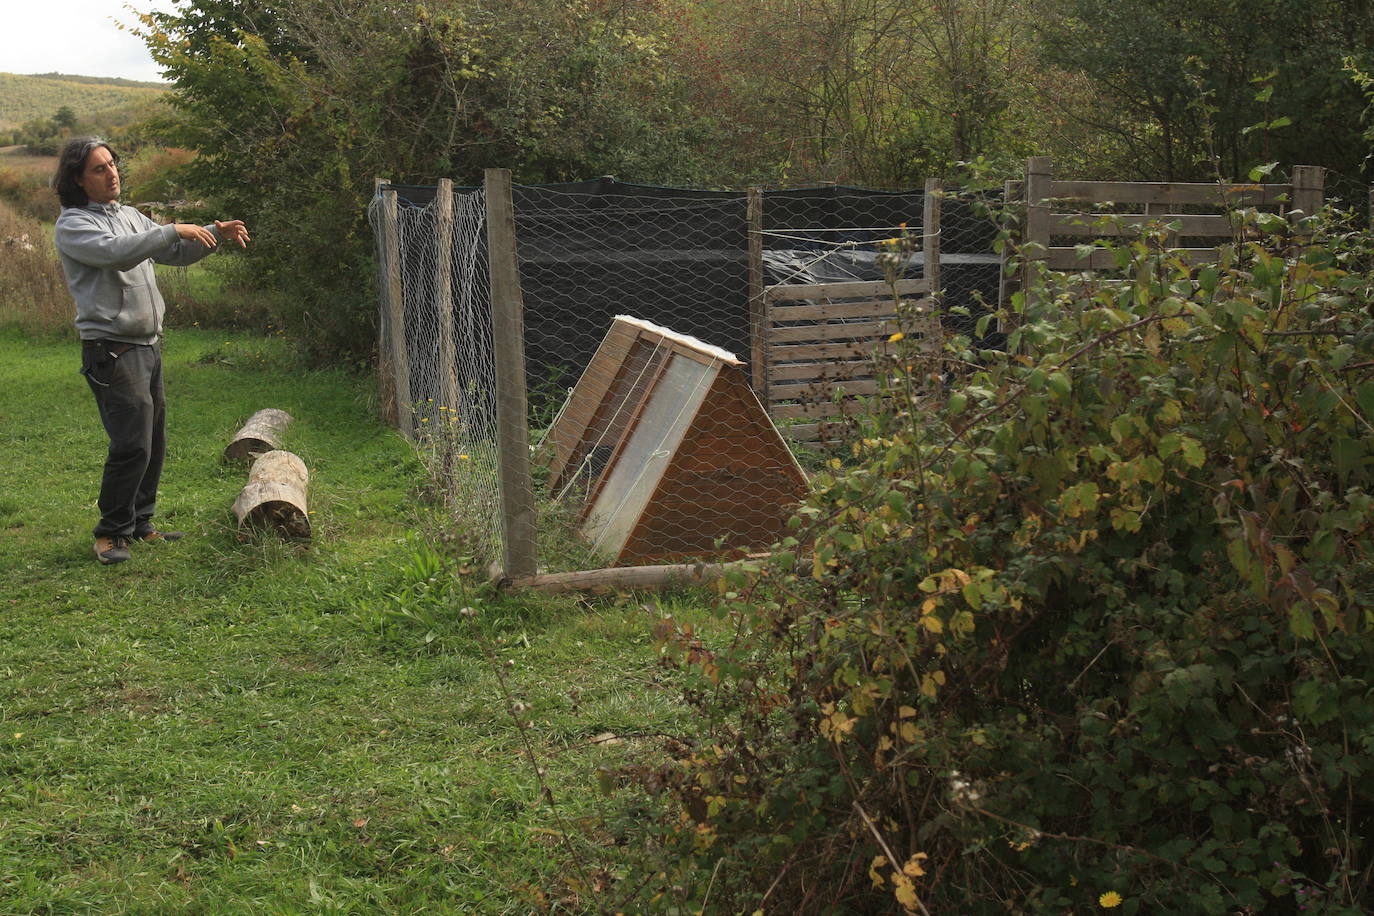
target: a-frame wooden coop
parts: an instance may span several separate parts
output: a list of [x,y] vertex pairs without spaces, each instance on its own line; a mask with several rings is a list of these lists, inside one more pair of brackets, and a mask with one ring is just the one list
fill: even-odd
[[722,549],[745,550],[767,546],[783,535],[787,518],[806,491],[805,475],[749,385],[740,361],[728,352],[639,319],[618,315],[546,437],[551,491],[564,499],[580,499],[579,526],[598,556],[613,566],[718,555]]

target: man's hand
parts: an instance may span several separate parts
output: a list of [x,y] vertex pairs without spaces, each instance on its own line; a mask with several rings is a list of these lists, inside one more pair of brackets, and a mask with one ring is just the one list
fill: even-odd
[[214,235],[202,226],[194,224],[180,223],[174,225],[179,238],[199,242],[208,248],[214,248],[218,245]]
[[223,221],[215,220],[215,226],[226,241],[237,242],[240,246],[245,248],[250,239],[246,226],[242,220],[235,220]]

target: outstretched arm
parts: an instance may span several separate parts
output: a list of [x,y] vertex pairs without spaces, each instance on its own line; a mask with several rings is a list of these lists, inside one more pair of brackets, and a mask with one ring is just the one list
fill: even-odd
[[187,223],[178,223],[174,226],[178,239],[174,248],[154,258],[160,263],[176,266],[185,266],[199,261],[219,245],[220,241],[236,242],[244,248],[250,239],[243,220],[216,221],[211,225],[203,226]]

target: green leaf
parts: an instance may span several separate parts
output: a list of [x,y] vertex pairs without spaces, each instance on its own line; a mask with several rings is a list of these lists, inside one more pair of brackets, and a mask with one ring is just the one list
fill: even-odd
[[1315,628],[1311,605],[1307,602],[1303,601],[1292,606],[1289,611],[1289,621],[1292,632],[1301,639],[1310,640],[1315,636]]
[[1355,393],[1356,401],[1364,418],[1368,421],[1374,418],[1374,382],[1366,382],[1358,387]]
[[1362,441],[1350,438],[1341,438],[1336,440],[1333,446],[1333,456],[1337,473],[1343,483],[1348,481],[1351,476],[1361,469],[1365,453],[1365,448]]

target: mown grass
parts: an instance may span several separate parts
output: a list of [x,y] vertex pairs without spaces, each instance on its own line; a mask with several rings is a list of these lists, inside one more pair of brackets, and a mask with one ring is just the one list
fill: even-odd
[[[423,536],[435,519],[417,498],[422,470],[408,443],[376,421],[369,385],[346,374],[296,370],[279,340],[195,329],[171,333],[166,345],[170,447],[158,522],[190,534],[176,545],[137,545],[129,563],[101,568],[91,552],[90,531],[104,441],[72,342],[33,340],[13,330],[0,331],[0,456],[6,470],[0,500],[0,759],[0,913],[529,912],[546,892],[555,904],[569,860],[559,831],[571,826],[578,860],[592,870],[614,855],[614,836],[583,834],[579,825],[598,821],[595,767],[652,752],[656,733],[689,731],[692,725],[663,680],[648,633],[649,616],[631,597],[604,600],[495,597],[459,572],[462,560],[434,553]],[[286,444],[311,468],[312,541],[288,544],[261,532],[241,541],[229,508],[247,473],[222,461],[221,450],[248,413],[270,405],[294,415]],[[528,710],[529,732],[562,818],[551,815],[504,700],[498,672]],[[699,617],[687,595],[672,607],[679,619]],[[590,908],[570,896],[566,909]]]

